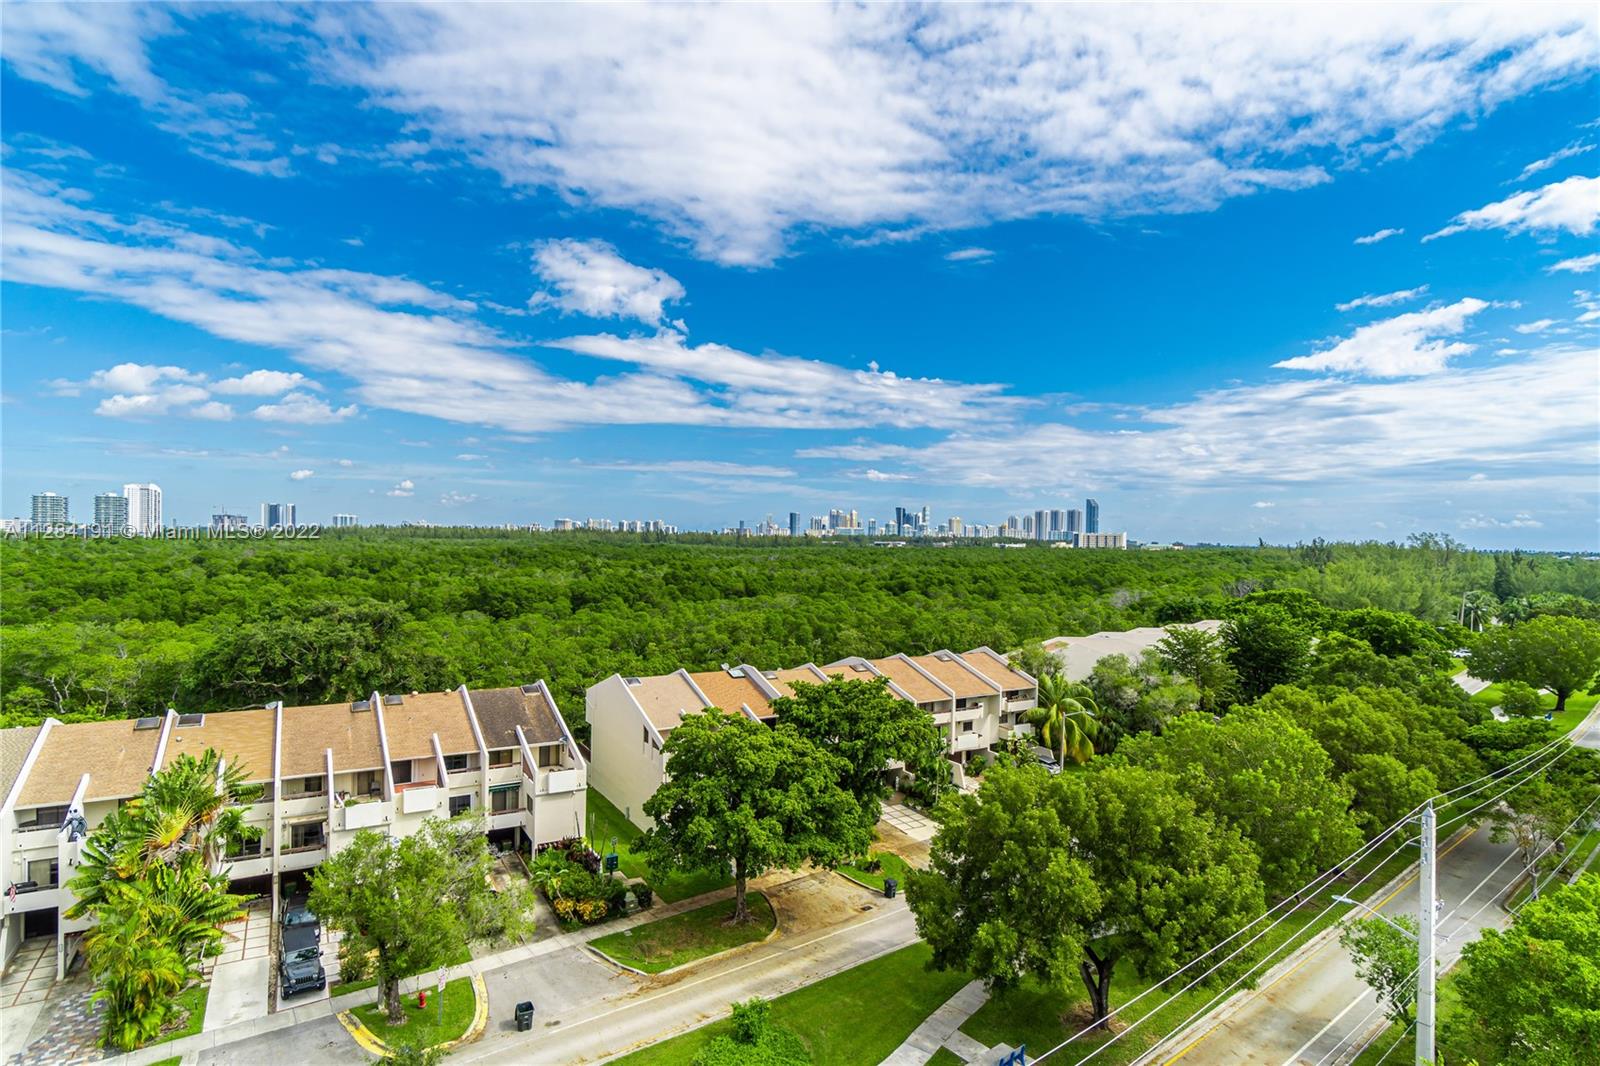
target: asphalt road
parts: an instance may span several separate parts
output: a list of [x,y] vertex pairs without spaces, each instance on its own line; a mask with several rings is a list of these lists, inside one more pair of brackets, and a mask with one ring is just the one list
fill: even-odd
[[[1363,1039],[1384,1023],[1376,998],[1356,974],[1353,964],[1334,936],[1328,938],[1256,989],[1235,998],[1217,1014],[1163,1047],[1144,1062],[1190,1066],[1330,1066],[1348,1061]],[[1503,927],[1509,918],[1493,901],[1515,878],[1519,868],[1509,844],[1490,843],[1488,824],[1439,845],[1438,897],[1443,903],[1437,951],[1443,967],[1453,963],[1462,948],[1488,926]],[[1372,906],[1387,916],[1415,915],[1418,903],[1414,873]],[[1600,749],[1600,711],[1599,707],[1573,733],[1574,743]]]

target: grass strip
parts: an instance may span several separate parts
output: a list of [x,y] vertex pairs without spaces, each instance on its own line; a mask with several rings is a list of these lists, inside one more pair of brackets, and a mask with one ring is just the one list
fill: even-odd
[[590,942],[592,947],[622,964],[647,973],[656,973],[763,939],[776,928],[776,918],[770,903],[762,893],[750,893],[746,900],[754,921],[729,926],[726,921],[733,911],[734,900],[721,901],[604,936]]

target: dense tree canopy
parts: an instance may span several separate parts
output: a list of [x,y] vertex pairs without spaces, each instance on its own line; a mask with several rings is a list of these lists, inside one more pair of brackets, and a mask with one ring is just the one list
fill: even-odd
[[[880,551],[865,545],[650,538],[437,529],[372,529],[329,535],[318,541],[0,541],[6,654],[0,662],[0,709],[9,725],[55,717],[118,717],[180,709],[217,710],[266,702],[354,698],[375,688],[399,691],[548,680],[565,715],[581,729],[583,690],[610,673],[645,674],[739,662],[775,666],[983,644],[1008,650],[1046,637],[1224,616],[1240,598],[1304,590],[1331,612],[1381,607],[1437,624],[1455,620],[1463,589],[1487,588],[1495,575],[1495,557],[1431,541],[1414,548],[1340,544],[1321,571],[1293,548],[1223,548],[1168,552],[999,551],[986,546]],[[1526,554],[1506,562],[1515,595],[1553,610],[1600,601],[1600,566]],[[1307,613],[1305,599],[1279,594],[1276,604]],[[1210,682],[1193,676],[1208,699]]]
[[1555,713],[1563,712],[1567,697],[1573,692],[1588,686],[1600,668],[1600,624],[1579,618],[1546,614],[1515,625],[1494,627],[1479,635],[1469,653],[1468,666],[1474,675],[1496,681],[1517,681],[1551,690],[1556,696]]

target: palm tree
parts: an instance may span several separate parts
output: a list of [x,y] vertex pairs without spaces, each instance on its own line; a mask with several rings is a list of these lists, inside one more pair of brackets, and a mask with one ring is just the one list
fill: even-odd
[[1038,680],[1038,706],[1028,714],[1028,720],[1037,727],[1040,737],[1056,754],[1059,761],[1064,762],[1068,758],[1079,764],[1085,763],[1094,756],[1093,738],[1097,735],[1099,709],[1086,685],[1069,681],[1061,675],[1044,675]]

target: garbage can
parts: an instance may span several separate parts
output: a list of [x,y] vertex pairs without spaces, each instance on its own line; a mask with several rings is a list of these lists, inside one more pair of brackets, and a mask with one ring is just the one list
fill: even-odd
[[517,1004],[515,1010],[516,1031],[528,1031],[532,1028],[534,1012],[534,1004],[530,1001],[522,1001]]
[[898,882],[896,878],[885,878],[884,883],[884,894],[886,898],[895,898],[897,894]]

